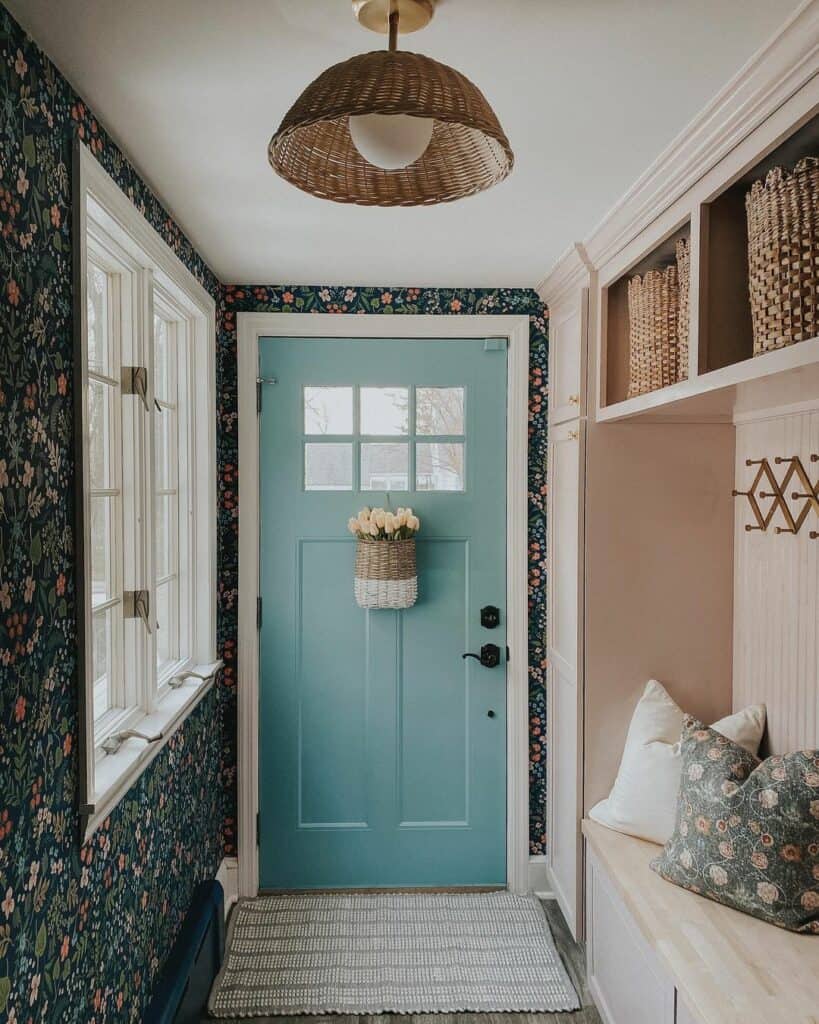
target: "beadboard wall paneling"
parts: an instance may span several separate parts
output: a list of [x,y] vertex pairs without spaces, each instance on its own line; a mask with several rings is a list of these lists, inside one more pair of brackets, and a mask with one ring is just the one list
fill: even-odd
[[[810,539],[810,530],[819,531],[819,517],[812,511],[798,535],[775,534],[774,525],[785,525],[778,511],[767,531],[746,532],[745,525],[755,523],[746,498],[737,497],[735,515],[735,590],[733,708],[762,701],[768,707],[768,742],[771,753],[781,753],[798,748],[819,746],[819,641],[817,637],[819,618],[819,539]],[[736,433],[736,489],[747,490],[758,467],[747,467],[744,460],[799,455],[814,485],[819,477],[819,463],[811,463],[809,455],[819,453],[819,402],[811,411],[738,423]],[[788,467],[784,464],[772,467],[781,482]],[[797,483],[788,487],[788,494],[801,488]],[[765,513],[771,500],[759,504]],[[791,501],[792,509],[801,504]]]

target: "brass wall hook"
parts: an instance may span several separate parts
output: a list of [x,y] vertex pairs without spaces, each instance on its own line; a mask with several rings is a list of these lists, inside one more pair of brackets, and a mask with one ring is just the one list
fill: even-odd
[[[759,467],[748,491],[733,490],[731,494],[735,497],[742,496],[747,498],[749,504],[755,520],[755,525],[748,524],[744,527],[746,532],[759,531],[766,531],[781,500],[776,493],[770,495],[776,499],[764,516],[757,500],[757,487],[766,480],[774,492],[779,492],[779,486],[767,458],[759,459],[746,459],[745,463],[747,467],[755,466]],[[759,497],[763,498],[767,492],[759,492]]]

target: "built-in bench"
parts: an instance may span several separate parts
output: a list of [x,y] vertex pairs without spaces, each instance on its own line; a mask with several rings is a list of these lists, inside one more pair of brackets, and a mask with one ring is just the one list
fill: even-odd
[[819,1024],[819,936],[793,934],[686,891],[661,879],[648,866],[661,847],[620,834],[587,820],[582,823],[586,846],[587,886],[586,902],[588,982],[605,1024]]

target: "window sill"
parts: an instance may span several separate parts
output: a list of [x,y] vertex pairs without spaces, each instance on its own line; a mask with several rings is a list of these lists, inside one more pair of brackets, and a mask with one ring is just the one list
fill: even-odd
[[138,737],[126,738],[115,753],[103,755],[96,760],[94,776],[95,786],[94,802],[81,807],[84,840],[88,839],[102,821],[106,818],[168,742],[178,728],[189,716],[212,687],[223,662],[219,660],[211,664],[194,666],[190,671],[206,678],[187,677],[178,688],[168,690],[154,711],[140,719],[135,727],[145,733],[159,738],[150,742]]

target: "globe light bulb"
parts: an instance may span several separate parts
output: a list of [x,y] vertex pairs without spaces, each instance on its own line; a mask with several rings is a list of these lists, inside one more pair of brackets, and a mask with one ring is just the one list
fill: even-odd
[[432,136],[434,119],[402,114],[374,114],[349,116],[349,127],[351,138],[357,150],[368,163],[386,170],[394,170],[404,168],[418,160],[426,151]]

